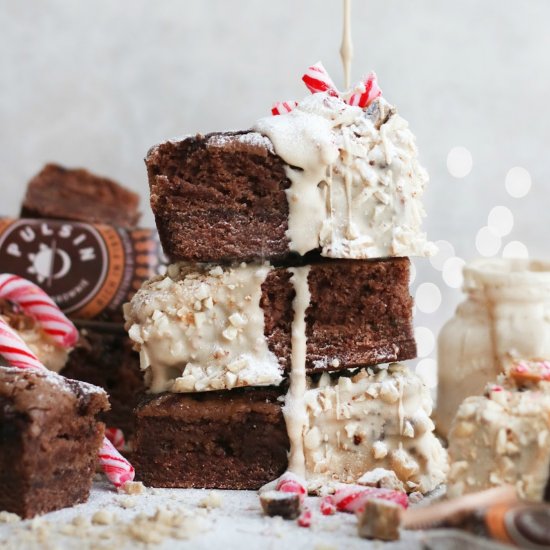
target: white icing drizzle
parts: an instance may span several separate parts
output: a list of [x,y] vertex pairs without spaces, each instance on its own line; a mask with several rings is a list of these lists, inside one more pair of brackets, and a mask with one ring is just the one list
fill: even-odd
[[294,318],[292,323],[291,342],[291,360],[290,387],[286,397],[283,409],[290,445],[288,471],[289,471],[305,479],[304,433],[307,417],[304,398],[307,386],[306,369],[306,326],[305,315],[311,299],[308,282],[309,266],[288,269],[293,274],[291,278],[295,291],[295,297],[293,301]]
[[272,266],[267,265],[243,265],[232,268],[176,264],[169,267],[167,277],[160,276],[145,283],[124,310],[129,335],[140,352],[141,368],[146,371],[146,380],[152,394],[164,391],[185,392],[217,390],[243,386],[277,385],[283,380],[277,356],[269,350],[264,333],[264,314],[260,305],[261,287]]
[[343,66],[345,87],[346,89],[350,87],[351,81],[351,65],[353,54],[353,46],[351,36],[351,0],[343,0],[344,4],[343,34],[340,52]]
[[358,107],[347,105],[342,99],[323,93],[316,93],[303,99],[296,108],[288,114],[263,118],[256,123],[255,130],[270,138],[276,152],[288,165],[285,169],[291,185],[287,191],[289,212],[287,236],[292,250],[301,254],[320,248],[324,256],[338,258],[369,258],[393,256],[430,255],[434,249],[421,231],[421,223],[424,213],[420,199],[428,178],[426,172],[418,163],[414,137],[407,124],[384,99],[379,98],[365,111]]

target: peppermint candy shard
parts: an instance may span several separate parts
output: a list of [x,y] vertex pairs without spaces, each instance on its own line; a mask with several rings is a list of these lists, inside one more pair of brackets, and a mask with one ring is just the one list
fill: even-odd
[[311,93],[326,92],[330,95],[336,97],[340,95],[334,83],[328,74],[328,73],[320,61],[308,68],[302,79],[306,86],[310,91]]
[[354,485],[343,485],[337,489],[333,497],[336,508],[339,511],[353,513],[359,512],[363,510],[366,502],[374,498],[391,501],[405,509],[408,507],[408,498],[406,493],[390,489],[369,487]]
[[333,499],[331,495],[327,495],[321,500],[320,507],[321,514],[326,516],[329,515],[334,515],[336,512],[336,506]]
[[306,485],[305,481],[300,478],[294,474],[290,472],[285,472],[277,481],[275,490],[279,491],[298,494],[301,502],[303,502],[307,493]]
[[4,319],[0,317],[0,355],[12,366],[23,369],[32,368],[39,370],[45,368],[33,353],[14,330],[8,324]]
[[135,476],[135,471],[132,465],[118,452],[110,441],[105,437],[99,454],[100,463],[105,474],[111,483],[116,487],[120,487],[129,481],[133,481]]
[[273,106],[271,110],[272,115],[279,115],[286,114],[290,112],[298,105],[297,101],[290,100],[288,101],[280,102],[276,102]]
[[362,80],[356,87],[352,94],[347,98],[347,103],[352,106],[358,106],[362,108],[366,108],[371,104],[373,100],[382,95],[382,92],[378,85],[376,74],[372,72],[362,79]]
[[311,510],[307,509],[305,509],[299,517],[297,522],[300,527],[308,528],[311,526],[312,520],[312,514]]

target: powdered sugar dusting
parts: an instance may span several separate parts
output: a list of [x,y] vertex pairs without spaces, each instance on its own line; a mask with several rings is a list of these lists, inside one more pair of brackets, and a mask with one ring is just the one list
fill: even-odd
[[75,396],[75,386],[78,388],[81,395],[99,395],[103,394],[106,395],[106,392],[101,388],[91,384],[84,382],[73,380],[70,382],[64,377],[52,371],[45,369],[23,369],[15,367],[4,367],[0,367],[3,371],[21,378],[24,378],[31,373],[39,377],[56,389]]
[[219,147],[224,147],[229,144],[237,142],[251,146],[268,149],[270,153],[274,153],[273,145],[267,137],[257,132],[246,132],[248,133],[230,134],[217,134],[210,137],[207,142],[208,146]]

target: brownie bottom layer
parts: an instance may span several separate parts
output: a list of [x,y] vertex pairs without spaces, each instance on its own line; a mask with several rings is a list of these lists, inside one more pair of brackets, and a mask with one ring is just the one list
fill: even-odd
[[[88,498],[97,461],[97,452],[100,447],[104,432],[102,424],[98,424],[92,416],[75,417],[70,423],[64,424],[64,419],[54,419],[48,425],[43,426],[38,438],[16,430],[2,429],[2,447],[0,454],[0,510],[5,510],[26,518],[85,502]],[[25,424],[23,419],[19,424]]]
[[138,406],[136,413],[137,421],[136,426],[134,464],[138,478],[148,486],[161,487],[242,489],[255,490],[282,474],[286,470],[289,442],[280,403],[276,400],[281,394],[280,389],[234,390],[230,392],[212,392],[201,394],[162,394],[146,400]]

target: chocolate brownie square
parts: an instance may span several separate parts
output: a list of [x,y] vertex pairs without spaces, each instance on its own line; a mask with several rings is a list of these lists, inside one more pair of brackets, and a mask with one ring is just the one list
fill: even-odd
[[50,371],[22,370],[3,366],[0,370],[0,509],[14,513],[26,518],[86,501],[89,495],[96,463],[104,432],[104,426],[96,416],[109,408],[107,397],[102,390],[91,385],[66,379]]
[[255,490],[282,474],[287,469],[287,455],[289,443],[279,398],[282,390],[276,388],[240,389],[225,392],[212,392],[189,394],[178,394],[166,393],[146,398],[136,409],[136,428],[134,461],[137,477],[147,485],[158,487],[241,489]]
[[84,169],[68,169],[56,164],[48,164],[29,182],[21,211],[21,217],[37,218],[63,219],[91,223],[99,223],[128,228],[134,228],[139,220],[139,195],[125,188],[111,179],[95,175]]

